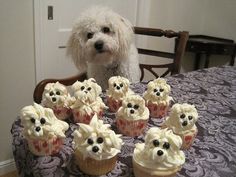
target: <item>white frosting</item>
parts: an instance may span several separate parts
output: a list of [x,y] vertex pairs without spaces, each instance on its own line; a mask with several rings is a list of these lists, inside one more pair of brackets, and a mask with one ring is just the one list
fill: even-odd
[[149,118],[149,114],[150,114],[148,109],[145,105],[145,101],[141,96],[137,95],[127,95],[122,102],[122,106],[119,109],[116,114],[116,118],[124,118],[128,120],[146,120]]
[[[184,153],[180,149],[180,148],[182,144],[182,139],[178,136],[174,134],[173,134],[172,130],[164,129],[160,129],[156,127],[154,127],[149,129],[145,137],[145,143],[139,143],[134,146],[136,146],[134,150],[133,160],[140,165],[149,169],[154,173],[157,171],[164,171],[168,170],[175,169],[183,165],[185,161],[185,157]],[[159,142],[154,145],[154,141],[158,141]],[[159,156],[158,153],[162,153]]]
[[65,138],[65,132],[69,127],[69,125],[65,122],[58,119],[56,117],[53,112],[51,108],[45,108],[40,105],[36,103],[32,104],[34,105],[27,106],[22,109],[20,114],[21,120],[21,122],[24,128],[24,134],[26,138],[39,139],[45,139],[57,137],[60,138]]
[[73,100],[68,92],[66,87],[58,82],[54,83],[49,83],[45,86],[44,91],[42,95],[42,105],[46,107],[52,108],[57,107],[64,107],[69,108],[73,101]]
[[198,114],[196,109],[194,105],[186,104],[188,103],[181,104],[177,104],[179,103],[173,105],[170,111],[169,117],[166,118],[165,125],[173,130],[173,132],[177,133],[178,134],[184,134],[190,130],[195,129],[197,129],[196,128],[195,124],[198,118]]
[[165,79],[161,78],[159,78],[149,82],[147,86],[147,92],[146,90],[144,94],[144,98],[147,102],[153,102],[151,103],[158,104],[169,105],[169,103],[172,99],[173,101],[172,97],[169,96],[169,94],[171,90],[170,85],[167,84]]
[[115,76],[111,77],[108,81],[108,85],[107,96],[110,97],[111,97],[116,100],[121,100],[128,94],[133,94],[133,91],[129,88],[130,84],[129,80],[126,78],[119,76]]
[[[96,114],[95,114],[92,119],[89,125],[81,123],[77,124],[80,126],[79,127],[78,129],[74,131],[74,143],[76,150],[80,151],[83,155],[84,158],[89,157],[98,160],[110,159],[119,153],[122,145],[123,145],[123,141],[120,137],[122,136],[114,133],[114,131],[110,129],[110,125],[108,124],[103,124],[103,121],[98,119]],[[97,152],[92,151],[95,148],[97,148]],[[99,138],[103,140],[102,142],[99,142]]]

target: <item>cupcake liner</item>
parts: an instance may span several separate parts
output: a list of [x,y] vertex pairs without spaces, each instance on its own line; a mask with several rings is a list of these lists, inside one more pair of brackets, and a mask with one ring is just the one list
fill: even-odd
[[149,102],[147,105],[148,108],[150,112],[150,116],[154,118],[161,118],[166,116],[169,108],[169,106],[167,105],[160,104],[160,105]]
[[64,141],[64,139],[62,138],[49,138],[51,139],[43,140],[31,139],[27,139],[29,150],[34,154],[40,156],[52,155],[58,153]]
[[190,148],[194,142],[196,136],[198,132],[198,131],[197,127],[196,129],[193,129],[188,132],[189,133],[183,134],[176,134],[179,135],[182,139],[183,143],[181,147],[181,149],[185,150]]
[[56,107],[54,108],[53,109],[54,113],[57,118],[61,120],[64,120],[70,117],[72,113],[71,109],[70,108],[62,107]]
[[120,100],[116,100],[110,97],[107,97],[107,104],[109,108],[110,111],[113,112],[117,112],[120,107],[121,107],[122,103],[122,101]]
[[112,171],[115,167],[117,159],[117,156],[115,156],[109,159],[100,160],[96,160],[89,157],[85,158],[84,160],[83,155],[83,154],[80,153],[80,151],[76,150],[75,155],[75,162],[79,167],[82,172],[89,175],[95,175],[97,176],[104,175],[109,172]]
[[[82,123],[89,124],[91,120],[95,113],[93,111],[93,113],[89,115],[90,114],[82,114],[78,111],[76,110],[72,110],[73,115],[73,119],[75,123]],[[103,111],[101,111],[103,110],[99,111],[99,113],[97,113],[98,118],[99,118],[101,119],[103,115]]]
[[116,121],[117,126],[120,132],[125,135],[130,136],[132,137],[141,135],[144,131],[147,125],[148,119],[146,120],[142,120],[130,121],[126,119],[122,118],[117,118]]
[[154,171],[151,169],[143,167],[138,164],[133,160],[133,166],[134,176],[137,177],[175,177],[177,173],[181,168],[182,167],[177,167],[177,168],[170,171],[167,170],[166,172],[161,170],[159,174],[157,170],[155,170],[155,174],[151,173]]

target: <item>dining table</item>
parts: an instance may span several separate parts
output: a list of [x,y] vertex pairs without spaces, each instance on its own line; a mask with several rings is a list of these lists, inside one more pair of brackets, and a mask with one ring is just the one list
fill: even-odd
[[[192,146],[187,150],[183,150],[186,158],[181,170],[177,173],[176,177],[236,177],[236,67],[232,66],[219,66],[173,75],[166,77],[167,82],[171,87],[171,91],[170,96],[173,97],[173,103],[186,103],[195,105],[199,116],[196,125],[198,129],[198,133]],[[18,173],[20,177],[90,177],[89,175],[83,174],[74,162],[73,132],[79,126],[68,119],[69,129],[66,133],[66,139],[61,149],[57,154],[49,156],[36,156],[29,151],[27,143],[22,132],[23,128],[19,116],[13,122],[11,131],[12,137],[12,149]],[[148,123],[147,127],[142,135],[134,137],[122,136],[124,143],[118,156],[115,168],[113,170],[102,177],[134,177],[132,161],[133,152],[136,143],[144,142],[144,138],[147,131],[150,127],[160,127],[164,121],[166,117],[158,118],[154,118],[150,117]],[[103,117],[104,123],[108,123],[115,132],[119,133],[116,126],[115,118],[115,114],[106,109]],[[142,82],[138,83],[132,83],[130,87],[136,93],[142,96],[145,91],[147,86],[147,82]],[[101,96],[106,103],[105,95],[105,91]]]

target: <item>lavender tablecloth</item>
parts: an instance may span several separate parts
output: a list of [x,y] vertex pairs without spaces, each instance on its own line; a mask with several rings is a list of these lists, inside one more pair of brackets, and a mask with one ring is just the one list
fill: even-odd
[[[167,80],[172,88],[171,96],[174,98],[174,102],[184,103],[185,102],[195,105],[199,114],[199,118],[197,125],[199,132],[193,145],[189,150],[185,151],[186,161],[182,169],[177,175],[179,177],[236,177],[236,67],[226,67],[211,68],[168,77]],[[70,123],[70,128],[67,132],[67,137],[62,149],[57,155],[41,157],[34,156],[29,151],[27,145],[22,135],[22,127],[18,117],[13,124],[11,132],[13,137],[13,152],[20,177],[32,176],[39,177],[73,177],[77,176],[84,177],[90,176],[82,174],[73,162],[73,149],[71,144],[72,140],[71,134],[76,127],[74,123]],[[132,166],[132,153],[134,148],[134,144],[143,141],[144,135],[134,138],[122,136],[125,143],[119,156],[115,169],[111,172],[103,176],[114,177],[133,177]],[[114,121],[114,114],[106,112],[104,117],[104,121],[111,124],[113,130],[117,131]],[[132,84],[132,89],[137,93],[141,94],[145,91],[146,85],[145,83]],[[164,119],[153,119],[151,117],[147,127],[156,126],[160,126]]]

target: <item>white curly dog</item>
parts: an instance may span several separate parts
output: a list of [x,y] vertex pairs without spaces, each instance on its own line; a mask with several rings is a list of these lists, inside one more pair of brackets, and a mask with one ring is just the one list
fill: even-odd
[[132,82],[138,82],[140,78],[139,63],[137,50],[135,46],[133,41],[134,35],[131,23],[126,19],[122,17],[118,14],[114,12],[110,9],[105,7],[93,7],[82,13],[80,17],[75,23],[73,27],[72,32],[68,41],[67,48],[67,54],[71,56],[77,68],[82,72],[87,72],[88,78],[95,78],[97,82],[103,89],[103,90],[107,88],[108,84],[108,79],[113,76],[122,76],[127,78]]

